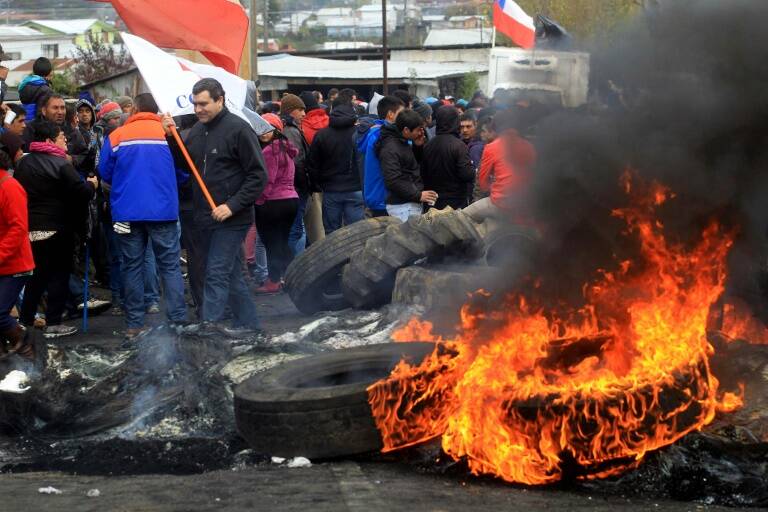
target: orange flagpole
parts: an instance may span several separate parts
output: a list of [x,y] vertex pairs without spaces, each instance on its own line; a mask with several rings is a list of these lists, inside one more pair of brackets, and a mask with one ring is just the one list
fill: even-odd
[[171,131],[187,162],[204,195],[212,210],[216,209],[216,205],[196,167],[189,154],[175,126],[171,126]]

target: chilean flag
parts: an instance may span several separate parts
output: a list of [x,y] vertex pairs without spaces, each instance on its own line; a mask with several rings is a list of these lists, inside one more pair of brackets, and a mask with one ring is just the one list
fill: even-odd
[[508,37],[516,44],[521,47],[526,49],[533,48],[535,43],[535,33],[536,31],[533,19],[525,13],[521,7],[513,0],[494,0],[493,15],[493,22],[496,29]]

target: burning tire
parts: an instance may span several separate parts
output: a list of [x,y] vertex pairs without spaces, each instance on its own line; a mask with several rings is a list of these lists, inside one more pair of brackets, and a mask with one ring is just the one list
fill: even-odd
[[293,261],[287,270],[285,281],[286,290],[297,309],[305,314],[313,314],[319,311],[344,309],[350,305],[341,292],[341,270],[350,260],[350,256],[356,251],[363,248],[368,239],[384,233],[387,227],[400,223],[396,217],[379,217],[362,221],[343,227],[321,240],[314,243]]
[[374,451],[382,448],[382,442],[370,409],[366,388],[378,380],[386,377],[402,358],[417,364],[436,347],[431,343],[392,343],[342,350],[289,362],[256,375],[236,387],[234,405],[237,430],[256,452],[286,457],[303,456],[311,458],[327,458]]
[[354,306],[359,308],[375,307],[390,302],[398,270],[426,257],[454,252],[475,257],[483,245],[483,233],[472,220],[461,211],[454,211],[449,208],[444,210],[432,210],[423,216],[411,218],[405,223],[389,227],[383,235],[369,240],[344,268],[342,279],[342,288],[345,298]]

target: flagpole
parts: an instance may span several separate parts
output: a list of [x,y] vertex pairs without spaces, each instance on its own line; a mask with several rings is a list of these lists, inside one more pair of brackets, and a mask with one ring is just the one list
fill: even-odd
[[170,127],[171,132],[183,155],[201,189],[204,196],[213,211],[217,207],[205,184],[200,175],[198,170],[190,156],[175,126]]
[[496,44],[496,30],[495,23],[492,29],[492,36],[491,47],[492,49],[495,48]]

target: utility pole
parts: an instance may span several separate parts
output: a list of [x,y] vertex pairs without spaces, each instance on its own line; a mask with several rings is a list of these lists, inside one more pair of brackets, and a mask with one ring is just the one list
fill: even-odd
[[264,0],[263,24],[264,48],[265,52],[269,50],[268,39],[269,38],[268,33],[268,24],[269,4],[269,0]]
[[382,8],[382,22],[383,26],[382,41],[382,52],[383,74],[383,94],[388,95],[388,67],[387,69],[388,61],[387,30],[387,5],[386,0],[381,0]]
[[256,23],[257,4],[259,0],[250,0],[250,7],[249,11],[250,15],[249,24],[250,46],[250,57],[251,77],[253,81],[258,81],[258,33]]

